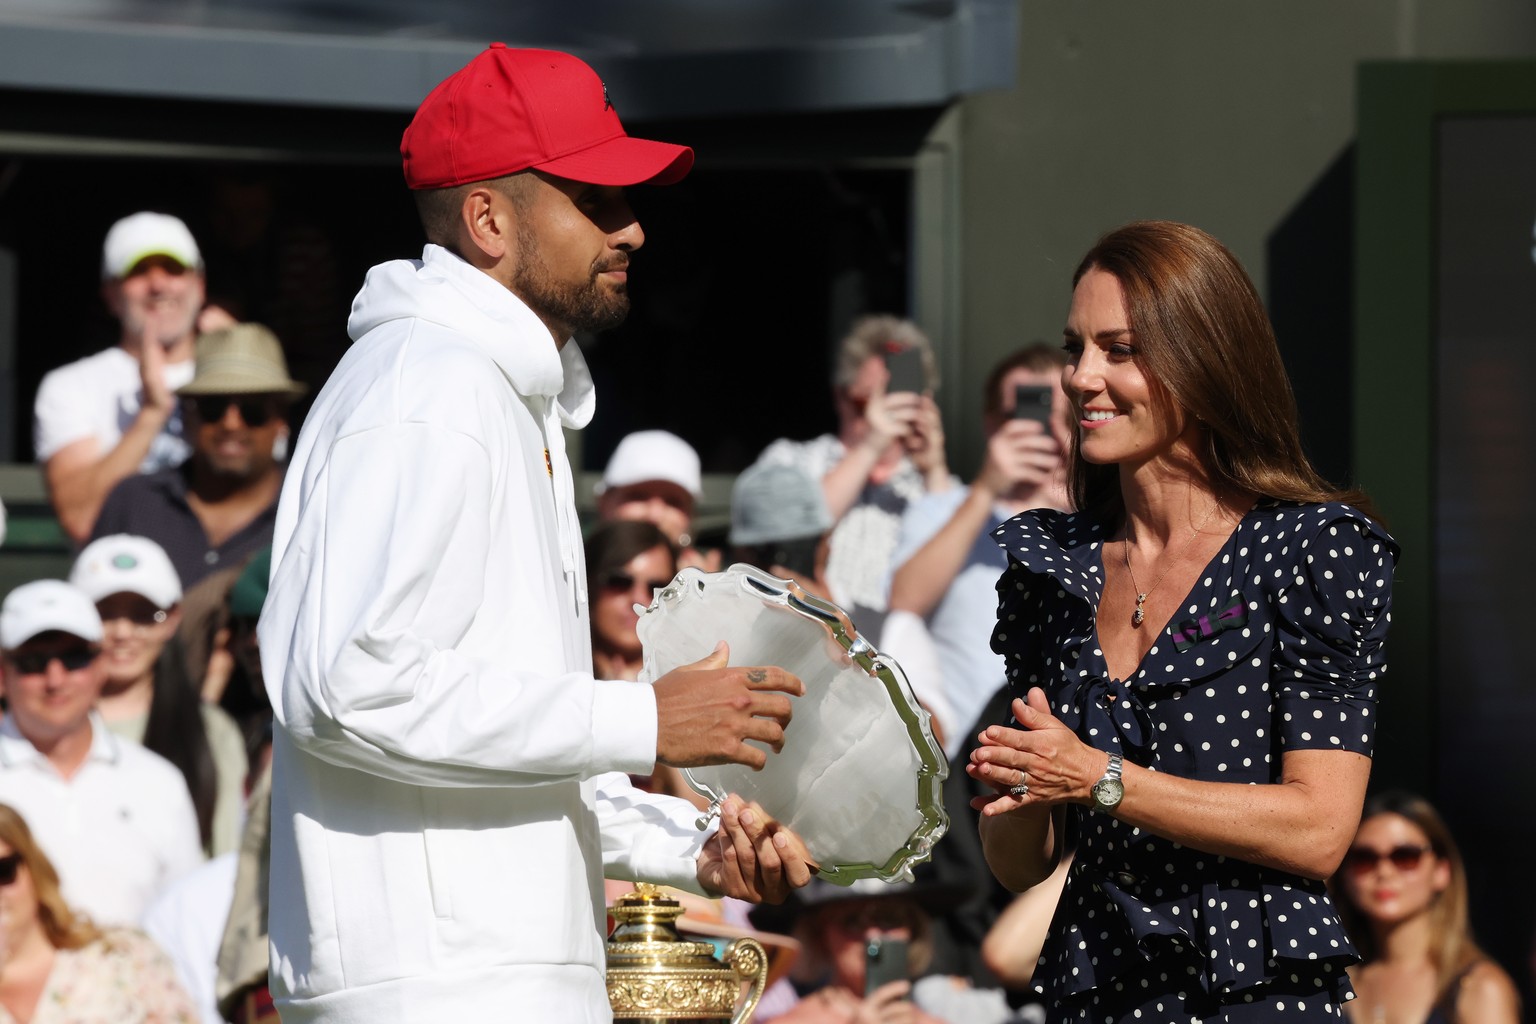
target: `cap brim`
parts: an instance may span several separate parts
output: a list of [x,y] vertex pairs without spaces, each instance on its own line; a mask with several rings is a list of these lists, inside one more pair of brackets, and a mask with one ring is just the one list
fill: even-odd
[[598,185],[626,186],[642,184],[665,185],[677,183],[688,174],[694,164],[694,153],[690,147],[623,136],[619,136],[581,151],[534,165],[538,170],[575,181]]

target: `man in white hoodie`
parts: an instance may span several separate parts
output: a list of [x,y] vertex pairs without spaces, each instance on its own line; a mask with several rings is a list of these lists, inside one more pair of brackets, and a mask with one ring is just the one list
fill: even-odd
[[775,902],[811,876],[799,839],[732,797],[714,834],[701,833],[690,804],[633,790],[623,773],[649,774],[655,764],[764,763],[760,742],[778,750],[800,681],[776,668],[726,667],[726,650],[647,686],[592,678],[581,536],[561,428],[584,426],[595,407],[591,380],[572,334],[615,326],[627,313],[626,267],[644,237],[623,195],[624,185],[677,182],[693,164],[690,149],[626,137],[597,74],[570,55],[493,46],[427,96],[402,140],[406,181],[415,192],[429,242],[421,259],[375,266],[355,302],[348,330],[355,342],[317,399],[299,438],[277,511],[271,588],[260,624],[260,647],[275,714],[270,917],[272,988],[284,1021],[605,1021],[602,877],[606,874]]

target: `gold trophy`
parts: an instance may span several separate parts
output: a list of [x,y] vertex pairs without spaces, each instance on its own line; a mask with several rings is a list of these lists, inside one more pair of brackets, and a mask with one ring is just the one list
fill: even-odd
[[[685,908],[657,886],[640,882],[635,890],[619,898],[608,910],[617,923],[607,945],[607,990],[616,1024],[669,1024],[673,1022],[715,1021],[747,1024],[767,983],[768,957],[762,945],[753,938],[738,938],[725,949],[723,963],[715,957],[713,943],[688,941],[680,937],[675,924]],[[750,981],[752,985],[738,1007],[741,982]]]

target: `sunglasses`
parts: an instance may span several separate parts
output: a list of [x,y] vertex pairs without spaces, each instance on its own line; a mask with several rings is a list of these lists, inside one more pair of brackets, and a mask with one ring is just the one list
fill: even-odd
[[275,404],[266,396],[206,395],[183,398],[186,407],[191,410],[205,423],[216,423],[222,420],[228,408],[234,406],[245,424],[250,427],[260,427],[265,425],[277,415]]
[[[619,591],[628,591],[633,589],[639,581],[634,575],[620,571],[609,573],[603,580],[602,584],[604,588]],[[671,579],[652,579],[644,581],[647,589],[653,591],[665,588],[671,583]]]
[[88,667],[94,662],[99,652],[91,647],[77,647],[61,652],[16,653],[11,655],[9,660],[18,673],[25,675],[42,674],[46,672],[51,662],[58,660],[67,671],[79,671]]
[[1411,872],[1419,866],[1425,854],[1430,853],[1432,848],[1417,845],[1403,844],[1384,852],[1362,847],[1351,848],[1345,855],[1344,864],[1352,873],[1365,874],[1373,870],[1384,860],[1389,860],[1395,869],[1401,872]]
[[0,858],[0,886],[7,886],[15,882],[20,867],[23,862],[20,853],[13,852],[12,854]]
[[164,623],[168,618],[168,612],[153,606],[150,602],[137,602],[127,607],[112,607],[105,604],[97,606],[103,623],[126,619],[134,627],[145,629]]

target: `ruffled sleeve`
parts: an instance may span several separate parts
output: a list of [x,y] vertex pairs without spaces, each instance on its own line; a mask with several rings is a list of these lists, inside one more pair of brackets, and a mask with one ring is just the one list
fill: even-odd
[[[1097,565],[1101,529],[1083,516],[1048,510],[1030,510],[1003,524],[991,535],[1007,554],[1008,566],[998,581],[998,622],[991,641],[992,650],[1003,657],[1008,684],[1021,697],[1033,686],[1041,686],[1057,697],[1066,672],[1064,653],[1078,650],[1092,632],[1093,616],[1104,581]],[[1067,704],[1059,708],[1070,728],[1077,727],[1076,709]]]
[[1371,755],[1374,741],[1378,680],[1385,669],[1384,642],[1389,624],[1393,573],[1398,552],[1396,544],[1364,515],[1345,505],[1327,505],[1316,508],[1315,531],[1302,545],[1303,554],[1294,579],[1276,599],[1276,637],[1272,670],[1279,737],[1283,749],[1341,749]]

